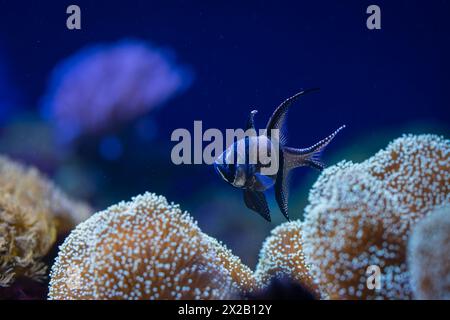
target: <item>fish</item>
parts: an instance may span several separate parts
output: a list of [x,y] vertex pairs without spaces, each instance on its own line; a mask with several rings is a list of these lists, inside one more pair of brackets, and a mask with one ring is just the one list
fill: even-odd
[[[325,148],[346,125],[341,126],[328,136],[308,148],[296,148],[287,146],[287,134],[285,128],[286,116],[291,105],[305,94],[319,90],[317,87],[300,91],[284,101],[277,107],[269,119],[263,134],[247,135],[232,144],[215,159],[214,164],[215,170],[223,180],[235,187],[243,190],[243,196],[246,207],[262,216],[267,221],[271,221],[270,211],[264,191],[274,187],[276,201],[281,212],[286,219],[290,221],[288,209],[288,181],[291,170],[304,166],[316,169],[320,171],[324,169],[325,165],[320,159],[320,155]],[[261,161],[261,150],[277,162],[277,171],[267,174],[268,163]],[[256,132],[254,118],[258,110],[252,110],[247,120],[246,132]]]

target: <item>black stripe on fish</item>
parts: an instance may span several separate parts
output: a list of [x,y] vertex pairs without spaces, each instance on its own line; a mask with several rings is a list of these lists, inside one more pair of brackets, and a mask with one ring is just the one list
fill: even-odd
[[283,152],[280,152],[279,159],[279,168],[277,176],[275,183],[275,197],[281,212],[288,221],[290,221],[288,210],[288,181],[287,176],[289,172],[285,165],[284,156]]

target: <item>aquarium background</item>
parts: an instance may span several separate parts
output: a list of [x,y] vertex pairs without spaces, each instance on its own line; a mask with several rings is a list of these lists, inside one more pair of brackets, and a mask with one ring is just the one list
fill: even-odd
[[[223,1],[73,1],[44,2],[0,1],[0,153],[40,168],[70,194],[87,201],[98,210],[146,191],[161,194],[190,212],[206,233],[222,241],[249,266],[254,268],[261,243],[273,227],[284,220],[271,194],[268,195],[273,221],[269,223],[245,207],[240,191],[232,188],[218,177],[210,165],[174,165],[170,160],[172,130],[184,127],[193,132],[193,120],[203,120],[203,128],[238,128],[243,126],[250,111],[257,108],[256,125],[262,129],[275,107],[284,99],[304,88],[320,87],[320,92],[306,96],[291,109],[288,119],[289,146],[306,147],[325,137],[342,124],[348,126],[323,153],[323,161],[329,165],[344,159],[358,161],[365,159],[402,133],[429,133],[448,134],[450,126],[450,48],[449,1],[317,1],[313,2]],[[301,218],[310,188],[319,174],[310,168],[298,168],[293,175],[289,202],[291,218]],[[368,30],[366,9],[371,3],[381,6],[382,30]],[[81,6],[81,30],[68,30],[66,9],[71,3]]]

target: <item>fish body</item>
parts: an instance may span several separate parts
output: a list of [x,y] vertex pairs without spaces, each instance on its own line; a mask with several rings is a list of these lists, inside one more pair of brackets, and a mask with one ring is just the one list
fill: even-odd
[[[252,163],[248,160],[255,154],[249,146],[254,145],[260,148],[265,148],[269,155],[274,148],[270,139],[264,135],[256,136],[246,137],[235,142],[222,153],[215,163],[216,170],[222,178],[234,187],[245,189],[253,189],[259,191],[265,191],[274,185],[276,180],[276,174],[270,175],[264,175],[262,172],[263,165],[259,162]],[[245,155],[249,155],[247,160]]]
[[[320,154],[324,149],[344,126],[340,127],[327,137],[310,147],[301,149],[286,146],[286,136],[283,127],[288,110],[291,104],[301,96],[316,89],[302,91],[284,101],[275,110],[268,122],[263,135],[249,135],[233,143],[216,159],[214,166],[218,174],[227,182],[237,188],[243,189],[245,203],[248,208],[258,213],[268,221],[271,221],[270,213],[264,193],[268,189],[274,187],[276,200],[281,211],[289,222],[288,207],[288,175],[291,170],[298,167],[306,166],[321,170],[325,167],[319,158]],[[256,133],[254,122],[254,115],[258,112],[253,109],[248,119],[246,129]],[[276,171],[268,170],[276,160]]]

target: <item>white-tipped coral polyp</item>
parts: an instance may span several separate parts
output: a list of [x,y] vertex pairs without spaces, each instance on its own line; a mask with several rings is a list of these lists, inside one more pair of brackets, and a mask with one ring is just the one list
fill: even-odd
[[255,276],[262,288],[268,286],[273,278],[280,278],[287,277],[300,284],[305,286],[320,297],[320,293],[310,274],[309,267],[306,263],[303,251],[302,228],[300,221],[294,221],[285,223],[272,230],[271,234],[265,241],[261,250],[258,264],[256,268]]

